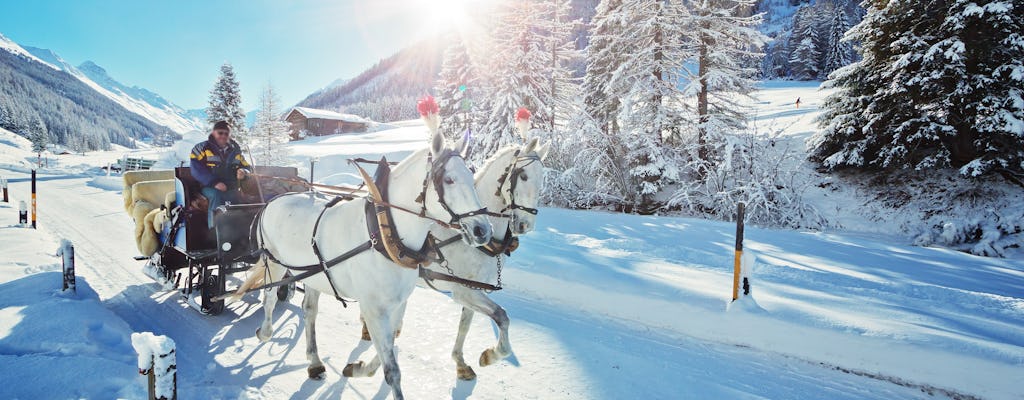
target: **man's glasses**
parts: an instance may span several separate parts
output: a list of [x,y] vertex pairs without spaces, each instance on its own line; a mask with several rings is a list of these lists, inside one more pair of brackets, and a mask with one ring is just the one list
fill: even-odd
[[215,130],[214,133],[215,134],[223,136],[226,136],[230,134],[230,132],[226,130]]

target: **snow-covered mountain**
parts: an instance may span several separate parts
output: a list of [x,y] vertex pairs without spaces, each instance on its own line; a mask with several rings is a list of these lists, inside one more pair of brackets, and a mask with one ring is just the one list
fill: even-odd
[[129,109],[123,104],[97,88],[102,89],[96,82],[90,84],[64,70],[68,66],[56,57],[50,52],[39,52],[48,62],[0,34],[0,96],[0,127],[24,137],[37,133],[44,134],[51,143],[64,145],[74,150],[105,149],[114,144],[134,147],[138,141],[163,133],[170,129]]
[[366,117],[373,120],[386,122],[416,118],[416,109],[407,105],[414,104],[418,97],[431,92],[440,70],[444,46],[438,39],[429,39],[401,50],[391,57],[382,60],[354,78],[346,80],[338,79],[299,102],[297,106],[341,111]]
[[67,72],[104,96],[121,105],[126,109],[160,125],[165,126],[178,133],[182,133],[197,129],[201,126],[195,121],[186,116],[186,111],[163,98],[159,95],[142,87],[124,85],[108,75],[105,69],[90,61],[86,61],[77,67],[71,65],[51,50],[27,46],[21,47],[33,56],[59,70]]

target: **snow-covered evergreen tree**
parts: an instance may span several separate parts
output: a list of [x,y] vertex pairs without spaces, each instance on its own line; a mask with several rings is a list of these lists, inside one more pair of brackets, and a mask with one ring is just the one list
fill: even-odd
[[809,80],[818,79],[820,71],[818,66],[821,62],[821,52],[819,48],[820,41],[817,28],[819,26],[814,18],[816,14],[810,7],[802,7],[794,18],[794,33],[790,39],[791,51],[788,62],[792,78],[800,80]]
[[570,41],[568,29],[556,28],[557,23],[549,20],[556,17],[561,5],[546,5],[552,0],[531,0],[520,2],[508,2],[498,6],[497,19],[489,44],[492,55],[486,67],[486,92],[481,100],[473,99],[484,113],[483,120],[477,133],[473,152],[475,161],[481,161],[501,146],[519,141],[514,124],[515,111],[523,106],[532,112],[531,127],[552,127],[558,109],[567,103],[572,91],[559,88],[568,84],[569,73],[566,67],[570,50],[566,46]]
[[458,32],[453,32],[449,38],[436,88],[437,98],[440,109],[440,114],[443,118],[441,127],[441,131],[451,140],[457,139],[466,129],[470,129],[474,120],[480,121],[479,108],[473,103],[475,94],[483,93],[485,89],[479,70],[483,66],[472,57],[466,41],[470,39]]
[[832,72],[844,66],[851,64],[854,59],[854,54],[852,46],[849,41],[843,40],[845,33],[850,29],[849,18],[845,9],[841,7],[833,7],[824,54],[824,60],[821,75],[825,77]]
[[[752,2],[743,0],[697,0],[690,4],[691,12],[687,18],[687,24],[695,34],[691,45],[696,47],[698,69],[695,74],[691,74],[686,94],[696,94],[698,124],[696,146],[697,160],[714,163],[712,151],[708,143],[717,141],[714,137],[724,133],[745,128],[748,110],[741,106],[739,100],[753,91],[756,84],[756,60],[763,56],[760,49],[768,39],[754,28],[761,22],[761,15],[743,16],[742,10],[752,8]],[[697,171],[699,177],[705,171]]]
[[245,122],[245,114],[240,106],[242,101],[238,83],[232,65],[226,62],[220,68],[220,75],[218,79],[210,93],[209,103],[206,109],[207,121],[211,125],[219,121],[225,121],[232,127],[233,135],[237,139],[244,140]]
[[252,128],[248,133],[248,144],[253,160],[249,160],[254,164],[277,166],[289,165],[289,150],[284,145],[290,141],[289,124],[282,119],[279,100],[275,90],[271,84],[267,83],[260,95],[260,107],[257,112],[256,119]]
[[619,133],[616,119],[621,106],[620,99],[608,93],[607,88],[615,70],[630,56],[615,45],[624,29],[625,21],[620,18],[623,0],[602,0],[597,7],[596,13],[591,22],[589,45],[586,49],[586,73],[582,80],[581,89],[585,110],[589,116],[606,135]]
[[31,143],[33,152],[37,153],[37,164],[42,167],[42,157],[41,159],[42,152],[46,151],[50,142],[47,129],[43,121],[39,117],[35,117],[33,121],[30,124],[28,137]]
[[1024,85],[1024,40],[1020,34],[1024,29],[1024,8],[1006,0],[987,1],[935,0],[928,1],[892,0],[884,4],[871,6],[864,20],[850,31],[848,38],[861,42],[863,60],[834,73],[830,84],[840,89],[828,98],[819,122],[824,129],[809,142],[813,158],[828,168],[854,167],[873,170],[955,168],[968,177],[996,173],[1021,184],[1024,167],[1024,102],[1021,89]]

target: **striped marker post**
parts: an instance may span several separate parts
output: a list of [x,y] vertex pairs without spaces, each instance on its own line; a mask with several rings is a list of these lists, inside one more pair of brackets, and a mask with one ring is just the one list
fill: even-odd
[[745,207],[744,203],[738,203],[736,217],[736,236],[734,256],[734,276],[732,292],[732,300],[734,301],[738,299],[741,276],[741,261],[743,249],[744,221],[744,217]]

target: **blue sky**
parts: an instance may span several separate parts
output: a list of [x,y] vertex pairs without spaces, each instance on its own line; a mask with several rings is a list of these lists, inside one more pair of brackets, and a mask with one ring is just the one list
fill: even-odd
[[144,87],[187,109],[204,107],[222,62],[233,63],[241,85],[244,107],[248,110],[255,108],[259,89],[268,81],[272,82],[285,105],[292,105],[314,91],[338,78],[351,78],[377,61],[437,29],[440,17],[436,6],[453,0],[338,0],[332,1],[250,0],[246,1],[178,0],[173,1],[127,0],[0,0],[0,33],[20,44],[50,49],[75,66],[89,59],[105,68],[111,76],[125,84]]

